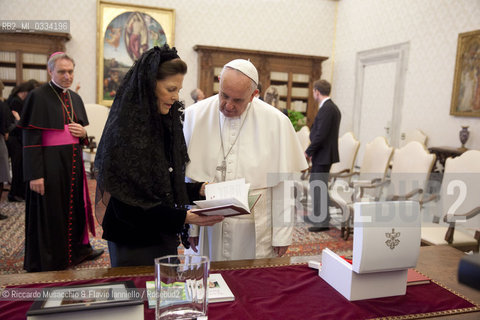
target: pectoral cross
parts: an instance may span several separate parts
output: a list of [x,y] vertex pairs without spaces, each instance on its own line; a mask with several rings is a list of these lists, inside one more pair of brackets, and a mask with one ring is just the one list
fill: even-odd
[[222,181],[226,181],[226,162],[224,159],[221,166],[217,166],[216,169],[217,171],[221,171],[222,177]]

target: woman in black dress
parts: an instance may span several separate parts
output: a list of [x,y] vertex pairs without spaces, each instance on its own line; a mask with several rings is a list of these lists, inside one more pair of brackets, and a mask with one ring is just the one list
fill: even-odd
[[[162,47],[154,47],[142,55],[126,75],[113,103],[97,152],[95,163],[97,178],[97,204],[104,204],[106,209],[102,224],[104,231],[103,236],[108,242],[112,266],[153,265],[155,258],[165,255],[176,254],[181,234],[183,240],[187,240],[189,223],[200,225],[212,225],[223,220],[220,216],[205,217],[197,215],[189,211],[186,206],[202,194],[204,189],[201,183],[185,184],[185,165],[189,161],[180,118],[183,105],[178,101],[179,93],[188,66],[178,57],[176,50],[166,45]],[[183,241],[186,247],[189,242]]]

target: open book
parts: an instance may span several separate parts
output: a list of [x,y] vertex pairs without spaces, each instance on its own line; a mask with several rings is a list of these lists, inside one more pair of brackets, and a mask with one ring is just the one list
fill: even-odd
[[244,179],[238,179],[214,184],[207,184],[205,187],[206,200],[194,201],[194,203],[199,207],[196,209],[192,209],[192,212],[201,215],[217,215],[232,216],[244,214],[249,214],[259,199],[261,195],[248,196],[250,184],[246,184]]

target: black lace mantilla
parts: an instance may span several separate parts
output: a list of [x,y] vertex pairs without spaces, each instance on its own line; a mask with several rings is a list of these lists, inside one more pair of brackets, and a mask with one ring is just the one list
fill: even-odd
[[159,205],[183,207],[189,202],[184,180],[185,167],[188,160],[187,150],[183,134],[179,109],[184,106],[179,102],[175,102],[168,115],[162,115],[158,112],[155,94],[156,75],[161,63],[178,57],[176,49],[166,46],[160,47],[155,47],[143,54],[126,75],[112,105],[96,154],[95,165],[98,189],[102,194],[106,192],[129,205],[138,206],[146,209]]

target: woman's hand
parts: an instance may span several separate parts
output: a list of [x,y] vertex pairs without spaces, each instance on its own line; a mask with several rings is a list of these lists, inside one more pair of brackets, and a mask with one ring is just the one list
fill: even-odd
[[224,216],[215,215],[213,216],[202,216],[191,212],[191,210],[188,210],[187,213],[185,220],[185,224],[193,224],[201,226],[211,226],[219,222],[223,221],[224,217]]

